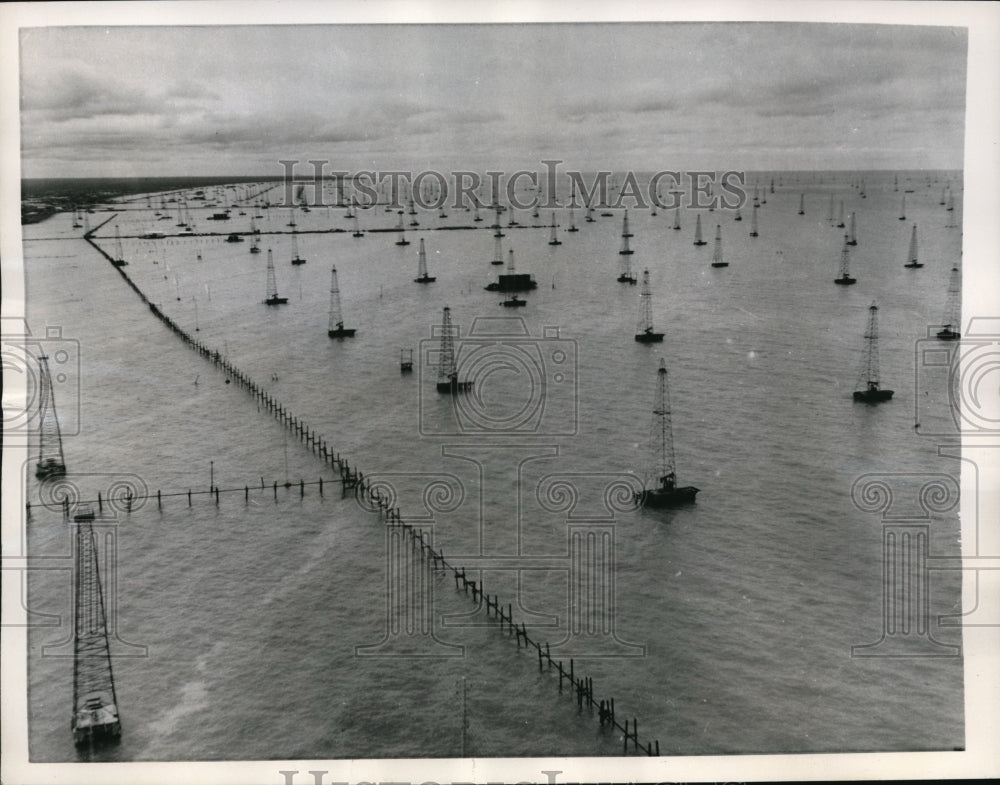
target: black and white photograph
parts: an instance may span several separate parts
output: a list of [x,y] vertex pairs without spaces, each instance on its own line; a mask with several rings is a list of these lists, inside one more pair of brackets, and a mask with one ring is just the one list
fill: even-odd
[[249,3],[13,3],[1,10],[3,345],[3,733],[5,782],[527,782],[998,777],[996,740],[1000,632],[998,223],[1000,10],[996,3],[628,4],[616,10],[586,4]]

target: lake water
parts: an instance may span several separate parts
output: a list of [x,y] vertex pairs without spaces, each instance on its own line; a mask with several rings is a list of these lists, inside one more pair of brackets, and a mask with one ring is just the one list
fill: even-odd
[[[595,698],[614,697],[619,717],[637,717],[641,741],[658,740],[663,755],[947,749],[964,746],[962,657],[852,657],[852,649],[883,637],[883,520],[851,499],[856,479],[875,473],[902,499],[927,475],[958,475],[958,465],[913,425],[947,419],[945,387],[921,381],[914,348],[942,318],[950,268],[960,261],[961,233],[939,202],[946,175],[911,173],[894,192],[891,174],[868,173],[866,199],[847,175],[785,174],[759,210],[759,237],[749,238],[750,211],[700,210],[707,246],[693,247],[695,212],[684,210],[676,232],[671,211],[629,211],[633,271],[649,269],[659,346],[634,342],[640,287],[619,283],[621,211],[590,223],[559,210],[561,246],[549,246],[551,216],[519,212],[502,245],[539,284],[514,313],[483,287],[496,277],[490,214],[422,212],[401,248],[393,231],[355,236],[342,208],[295,209],[301,266],[291,266],[290,210],[271,207],[257,223],[273,255],[283,307],[264,306],[266,256],[219,236],[142,240],[143,232],[177,230],[140,199],[127,204],[95,235],[112,254],[118,224],[130,279],[171,318],[246,372],[373,480],[394,491],[404,517],[421,522],[452,563],[472,569],[529,630],[594,680]],[[353,499],[342,500],[331,469],[240,389],[162,325],[65,214],[25,228],[28,322],[34,336],[60,326],[70,362],[54,369],[68,475],[84,500],[121,482],[163,493],[234,488],[216,504],[207,495],[154,499],[101,521],[114,535],[112,654],[123,728],[122,743],[97,757],[113,760],[615,755],[623,734],[602,727],[564,688],[444,574],[433,576],[432,635],[411,635],[376,648],[397,616],[388,596],[386,523]],[[64,624],[32,628],[29,641],[30,752],[36,761],[77,760],[71,737],[72,671]],[[648,442],[659,358],[667,359],[679,481],[702,489],[695,505],[670,511],[630,510],[620,484],[641,485],[649,467]],[[29,573],[29,608],[71,619],[70,526],[49,508],[28,464],[28,550],[46,569]],[[450,307],[466,366],[480,373],[476,396],[459,401],[436,393],[434,367],[443,305]],[[878,300],[882,380],[895,396],[877,407],[852,402],[871,301]],[[938,620],[961,609],[959,573],[938,571],[929,584],[929,633],[948,653],[961,644],[960,629]],[[858,216],[852,287],[835,286],[844,232],[828,222],[830,193]],[[959,555],[957,508],[926,515],[933,556]],[[331,265],[336,265],[349,340],[327,338]],[[252,207],[217,229],[206,208],[192,209],[198,232],[248,231]],[[361,230],[394,227],[399,217],[379,206],[360,211]],[[912,224],[918,224],[922,270],[904,269]],[[425,238],[432,284],[416,285],[418,239]],[[575,561],[567,543],[573,533],[604,544]],[[715,224],[721,225],[727,269],[711,268]],[[401,375],[398,352],[413,348],[415,371]],[[324,495],[296,483],[328,479]],[[113,213],[89,214],[92,227]]]

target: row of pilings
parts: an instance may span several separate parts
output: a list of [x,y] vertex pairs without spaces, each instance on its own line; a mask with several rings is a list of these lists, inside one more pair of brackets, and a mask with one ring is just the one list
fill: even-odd
[[514,637],[518,648],[535,648],[540,670],[556,671],[560,693],[565,683],[575,695],[579,710],[596,711],[600,725],[623,731],[624,753],[639,751],[651,756],[659,755],[659,740],[644,744],[639,741],[636,718],[619,722],[613,698],[595,699],[592,679],[576,673],[574,660],[570,659],[567,665],[551,656],[548,642],[543,644],[530,638],[523,622],[518,623],[513,617],[511,603],[502,604],[497,596],[486,593],[481,582],[467,578],[465,568],[447,563],[442,550],[435,549],[424,537],[424,531],[405,522],[399,509],[390,505],[390,500],[373,487],[359,470],[338,453],[331,450],[327,441],[292,413],[251,378],[218,352],[203,344],[178,325],[151,302],[116,261],[90,238],[100,225],[83,237],[107,259],[159,320],[205,359],[211,362],[245,390],[266,410],[287,428],[339,475],[343,498],[352,491],[356,498],[367,503],[388,525],[401,527],[409,536],[415,537],[421,554],[435,571],[452,571],[457,589],[464,590],[479,605],[485,604],[487,615],[498,620],[501,631],[506,628],[508,635]]

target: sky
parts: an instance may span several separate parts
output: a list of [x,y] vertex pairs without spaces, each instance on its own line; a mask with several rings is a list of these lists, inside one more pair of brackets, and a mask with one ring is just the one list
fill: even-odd
[[278,160],[301,160],[303,172],[311,173],[310,159],[330,160],[329,170],[540,168],[544,158],[565,161],[564,168],[593,169],[962,169],[968,33],[961,27],[739,22],[518,25],[314,25],[173,27],[43,27],[23,29],[20,36],[22,177],[282,174]]

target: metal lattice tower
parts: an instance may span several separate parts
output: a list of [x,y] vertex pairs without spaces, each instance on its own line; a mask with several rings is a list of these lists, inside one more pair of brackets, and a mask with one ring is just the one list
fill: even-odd
[[666,364],[665,358],[661,358],[657,374],[657,385],[654,402],[653,417],[650,433],[650,447],[654,458],[657,475],[655,479],[658,483],[661,478],[675,475],[675,458],[672,435],[672,421]]
[[277,297],[277,289],[273,259],[272,249],[268,248],[267,275],[267,299],[272,300]]
[[424,239],[422,237],[420,240],[418,258],[418,278],[426,279],[428,276],[427,263]]
[[944,328],[958,334],[960,326],[961,292],[961,275],[957,264],[951,270],[947,295],[947,300],[943,323]]
[[339,288],[338,284],[336,267],[334,265],[331,270],[331,279],[330,298],[329,321],[328,330],[334,331],[343,329],[343,320]]
[[121,729],[109,648],[105,610],[100,575],[96,538],[91,525],[94,515],[87,507],[76,515],[76,565],[74,631],[74,680],[72,729],[76,745],[114,741],[120,737]]
[[649,269],[643,271],[642,286],[640,293],[640,301],[639,314],[637,324],[637,333],[640,334],[653,331],[652,299]]
[[907,264],[912,265],[919,265],[918,256],[917,227],[915,223],[912,229],[907,258]]
[[849,278],[849,248],[847,235],[845,233],[844,242],[841,253],[840,268],[840,278]]
[[54,392],[46,354],[38,357],[40,373],[39,410],[39,448],[36,477],[43,480],[49,477],[65,475],[66,471],[60,428],[55,408]]
[[622,239],[622,248],[619,253],[624,256],[627,257],[633,253],[629,245],[629,240],[633,235],[629,229],[627,209],[623,218]]
[[[439,382],[447,382],[455,380],[457,376],[454,335],[454,330],[451,320],[450,308],[446,306],[443,309],[443,317],[441,329],[441,341],[438,374]],[[513,269],[513,251],[511,250],[511,269]]]
[[858,386],[862,390],[879,390],[880,380],[877,316],[878,312],[877,304],[874,300],[869,309],[869,318],[864,336],[866,344]]
[[124,257],[120,232],[117,223],[115,226],[115,253],[114,262],[120,266],[124,263]]
[[723,256],[721,232],[721,225],[717,225],[714,243],[713,258],[712,262],[713,266],[721,266],[725,264]]
[[[634,277],[631,268],[631,252],[621,254],[621,268],[618,280],[623,282],[628,281],[634,284]],[[627,249],[628,240],[626,237],[623,241]]]

